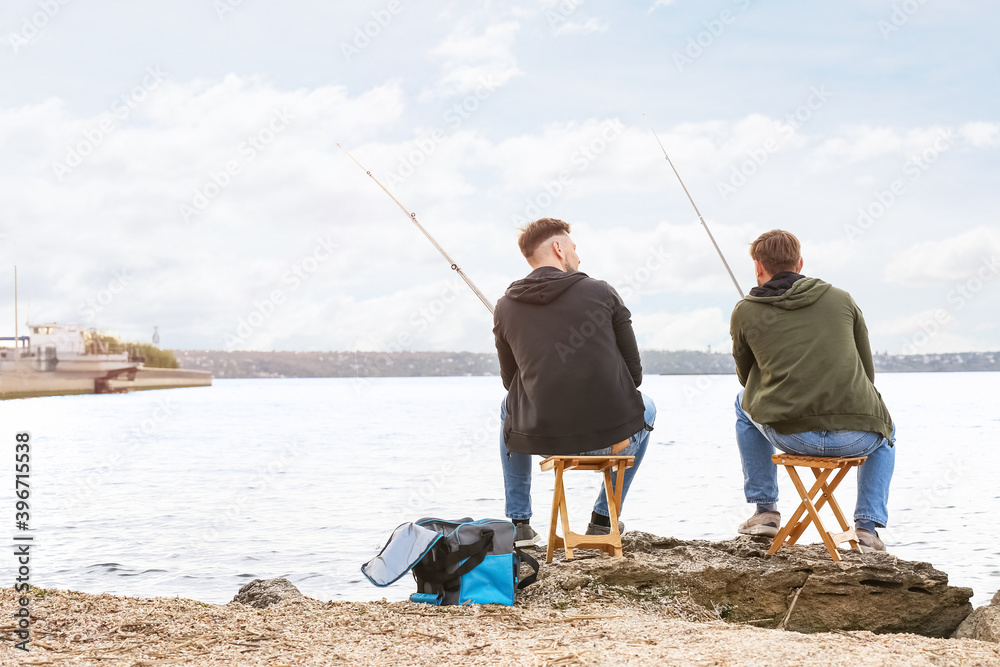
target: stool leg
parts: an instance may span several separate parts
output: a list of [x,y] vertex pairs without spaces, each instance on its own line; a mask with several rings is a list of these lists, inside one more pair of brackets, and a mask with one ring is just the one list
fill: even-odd
[[610,470],[606,469],[603,472],[606,496],[609,500],[608,504],[610,525],[610,536],[616,539],[603,550],[609,555],[615,557],[622,557],[621,548],[620,534],[618,530],[618,512],[620,508],[620,497],[621,483],[619,480],[618,493],[613,488]]
[[554,489],[549,534],[546,557],[547,564],[552,562],[557,544],[557,523],[559,516],[560,499],[563,495],[563,482],[562,478],[563,466],[562,462],[555,462],[555,485]]
[[[808,492],[808,496],[811,502],[819,494],[827,488],[826,481],[833,469],[820,469],[810,468],[815,476],[816,480],[813,486]],[[805,521],[794,528],[790,534],[789,546],[795,544],[809,525],[809,521]],[[818,512],[826,502],[825,497],[820,497],[819,500],[813,503],[814,509]],[[804,484],[798,476],[796,470],[796,477],[804,489]],[[817,526],[817,530],[821,531],[821,526]]]
[[[806,513],[806,504],[800,500],[799,505],[792,514],[792,516],[785,525],[771,541],[771,548],[767,550],[767,553],[772,554],[785,545],[785,541],[793,530],[797,528],[802,520],[802,515]],[[790,466],[784,466],[788,473],[789,477],[797,474],[794,468]],[[809,525],[808,517],[805,521],[805,525]]]
[[[823,499],[827,500],[831,508],[841,527],[842,531],[847,532],[851,529],[840,507],[833,494],[834,491],[845,477],[853,466],[844,466],[838,473],[830,484],[823,487],[824,496]],[[860,547],[855,539],[851,539],[849,543],[852,549],[860,551]],[[817,504],[817,509],[821,508],[822,504]]]
[[624,478],[627,468],[624,462],[619,462],[617,468],[616,487],[615,500],[616,514],[615,519],[612,523],[612,529],[617,537],[617,541],[616,556],[622,557],[621,540],[621,534],[618,528],[619,520],[623,501],[624,483]]
[[565,559],[569,560],[573,559],[573,544],[572,537],[569,525],[567,504],[562,481],[563,468],[561,465],[559,469],[560,483],[559,511],[563,532],[562,544],[563,542]]
[[[812,501],[812,494],[822,486],[831,469],[825,469],[811,491],[807,492],[805,488],[797,474],[793,475],[793,483],[802,498],[810,517],[815,524],[831,557],[835,561],[840,561],[841,559],[829,533],[824,528],[815,506]],[[802,529],[809,523],[805,522]]]

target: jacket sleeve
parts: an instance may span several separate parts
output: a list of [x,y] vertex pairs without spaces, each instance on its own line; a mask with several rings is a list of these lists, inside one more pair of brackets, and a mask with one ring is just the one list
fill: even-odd
[[509,344],[503,335],[499,319],[500,308],[496,307],[494,317],[495,323],[494,327],[495,343],[497,350],[502,383],[505,389],[509,391],[511,382],[518,369],[516,361],[511,348]]
[[612,323],[617,345],[636,387],[640,387],[642,380],[642,370],[641,361],[631,321],[631,314],[620,296],[614,288],[608,285],[609,294],[611,298],[612,316]]
[[875,372],[866,323],[859,307],[854,303],[855,316],[854,325],[854,334],[855,344],[866,374],[870,382],[874,384],[875,376]]
[[746,340],[743,333],[738,313],[739,303],[731,315],[731,335],[733,343],[733,356],[736,367],[737,375],[741,385],[745,387],[751,370],[756,362],[755,357]]

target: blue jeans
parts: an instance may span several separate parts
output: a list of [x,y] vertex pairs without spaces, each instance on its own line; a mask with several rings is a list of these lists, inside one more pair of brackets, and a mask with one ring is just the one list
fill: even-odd
[[880,433],[853,431],[814,431],[784,435],[765,424],[757,424],[741,407],[743,393],[741,389],[736,398],[736,435],[742,463],[745,494],[748,503],[776,503],[778,499],[777,467],[771,460],[775,448],[790,454],[823,457],[868,457],[866,462],[858,468],[858,491],[854,519],[871,521],[882,528],[887,524],[888,514],[887,506],[890,482],[894,468],[895,448]]
[[[505,397],[501,404],[500,418],[501,422],[500,449],[504,480],[506,504],[505,515],[512,520],[526,520],[531,518],[531,497],[532,455],[513,452],[508,453],[503,434],[503,426],[507,413]],[[624,475],[622,494],[622,507],[635,474],[641,463],[647,448],[650,432],[644,428],[630,437],[628,446],[618,454],[625,456],[635,456],[634,465],[626,470]],[[651,428],[654,424],[657,409],[649,396],[642,395],[645,410],[643,419]],[[593,509],[595,513],[610,517],[605,490],[603,484]],[[612,447],[583,453],[587,455],[610,455]],[[616,484],[616,476],[611,479]]]

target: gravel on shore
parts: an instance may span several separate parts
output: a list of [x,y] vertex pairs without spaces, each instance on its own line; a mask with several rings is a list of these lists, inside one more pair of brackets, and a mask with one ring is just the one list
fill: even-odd
[[[236,603],[216,605],[180,598],[136,598],[32,588],[30,652],[15,649],[13,617],[5,611],[1,625],[0,665],[126,665],[133,667],[160,665],[421,665],[425,664],[566,666],[577,665],[1000,665],[1000,645],[972,640],[933,639],[914,635],[844,632],[807,635],[709,619],[705,611],[676,597],[636,598],[593,591],[553,603],[547,596],[527,596],[515,606],[434,607],[406,602],[324,602],[308,598],[290,599],[263,610]],[[18,595],[10,587],[0,591],[0,608],[14,610]]]

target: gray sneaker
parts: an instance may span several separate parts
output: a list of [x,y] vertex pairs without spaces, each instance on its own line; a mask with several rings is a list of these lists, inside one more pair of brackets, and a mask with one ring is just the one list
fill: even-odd
[[519,523],[515,525],[514,547],[527,547],[537,543],[540,539],[540,535],[530,527],[529,523]]
[[884,543],[877,534],[861,528],[856,528],[857,540],[862,553],[881,552],[887,552]]
[[779,532],[780,524],[780,513],[775,511],[773,512],[765,512],[756,514],[749,519],[745,521],[739,526],[738,533],[746,535],[759,535],[773,537]]
[[[589,523],[585,535],[610,535],[610,526],[595,525],[593,522]],[[620,521],[618,522],[619,534],[625,534],[625,524]]]

